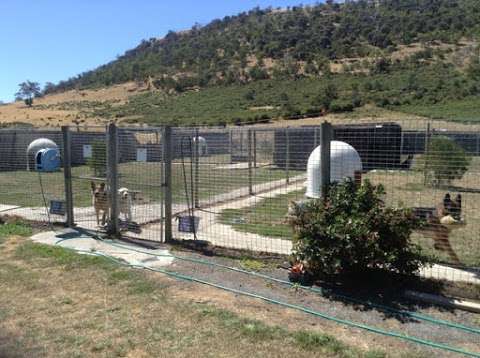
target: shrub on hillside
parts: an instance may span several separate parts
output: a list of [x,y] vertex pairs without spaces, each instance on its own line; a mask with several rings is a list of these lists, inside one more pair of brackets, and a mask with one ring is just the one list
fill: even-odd
[[334,100],[330,105],[330,111],[334,113],[346,112],[350,112],[353,111],[354,107],[354,103],[352,101],[348,100]]
[[419,246],[411,242],[410,237],[413,230],[421,225],[409,209],[386,207],[382,199],[384,192],[383,186],[375,186],[366,181],[359,189],[351,179],[334,185],[330,189],[326,200],[319,199],[293,205],[289,214],[289,220],[295,231],[293,246],[293,260],[306,268],[307,272],[315,277],[340,273],[350,274],[351,273],[360,274],[376,270],[381,270],[406,275],[410,275],[417,271],[419,267],[427,262],[427,257],[423,255]]

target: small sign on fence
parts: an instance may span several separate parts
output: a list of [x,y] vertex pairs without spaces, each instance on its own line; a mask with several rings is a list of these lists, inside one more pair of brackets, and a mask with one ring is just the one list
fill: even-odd
[[147,149],[145,148],[138,148],[137,151],[136,160],[139,162],[147,162]]
[[92,145],[83,145],[83,158],[92,158]]
[[55,215],[65,215],[66,210],[65,209],[65,201],[55,200],[51,200],[50,203],[50,211],[49,209],[50,214]]

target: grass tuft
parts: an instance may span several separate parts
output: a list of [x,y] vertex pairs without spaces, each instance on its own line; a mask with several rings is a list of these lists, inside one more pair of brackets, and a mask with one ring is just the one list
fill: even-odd
[[30,236],[32,233],[32,229],[30,225],[22,221],[16,221],[12,222],[8,222],[1,225],[0,226],[0,243],[2,243],[7,237],[16,235],[17,236]]
[[107,258],[87,255],[81,255],[72,250],[63,248],[58,246],[52,246],[30,242],[26,242],[16,248],[15,256],[17,259],[21,259],[28,262],[42,263],[48,266],[52,265],[55,266],[62,265],[65,269],[84,268],[93,266],[107,270],[114,270],[117,266]]
[[265,263],[259,260],[250,259],[246,258],[243,258],[240,262],[241,267],[244,269],[252,271],[259,271],[265,268],[266,267]]

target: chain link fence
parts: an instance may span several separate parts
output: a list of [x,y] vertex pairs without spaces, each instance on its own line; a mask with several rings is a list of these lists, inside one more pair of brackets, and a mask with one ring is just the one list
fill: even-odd
[[[408,207],[428,223],[411,238],[435,257],[438,263],[473,268],[480,268],[480,127],[463,125],[444,129],[441,122],[417,122],[404,129],[400,123],[347,123],[336,122],[329,135],[319,126],[297,127],[174,128],[132,127],[85,127],[62,131],[0,130],[0,149],[4,154],[0,163],[0,211],[22,216],[31,220],[71,222],[82,228],[150,241],[163,242],[169,239],[205,240],[222,247],[278,254],[290,254],[293,233],[286,220],[290,203],[322,196],[322,183],[338,180],[346,176],[384,186],[386,205]],[[40,138],[50,139],[58,145],[63,164],[54,173],[27,169],[29,164],[35,169],[35,152],[29,160],[26,151],[30,142]],[[48,213],[53,202],[64,202],[66,216]],[[430,276],[455,275],[455,270],[442,272],[443,266],[428,271]],[[324,142],[324,150],[316,149]]]

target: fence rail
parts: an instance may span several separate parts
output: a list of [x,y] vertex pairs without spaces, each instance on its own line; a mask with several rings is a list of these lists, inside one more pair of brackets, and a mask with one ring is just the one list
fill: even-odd
[[[439,263],[480,268],[480,132],[477,127],[468,132],[444,131],[434,123],[419,123],[418,129],[404,131],[398,123],[338,124],[303,127],[176,128],[164,127],[131,128],[114,126],[55,130],[0,130],[0,213],[18,215],[37,221],[58,221],[96,231],[152,241],[164,242],[170,239],[203,239],[219,246],[265,252],[287,254],[291,251],[293,234],[285,219],[291,201],[309,200],[305,193],[318,191],[320,197],[331,180],[335,181],[346,175],[384,185],[387,205],[409,207],[421,215],[439,216],[428,230],[415,232],[412,238],[429,252],[435,255]],[[40,172],[26,169],[30,165],[35,168],[36,153],[25,153],[29,144],[40,137],[55,141],[63,160],[58,172]],[[65,215],[51,214],[52,202],[63,202]],[[359,158],[359,165],[347,152],[352,148]],[[456,223],[452,224],[443,220],[443,215],[452,217]],[[443,204],[451,212],[439,213]],[[319,145],[318,156],[312,154]]]

